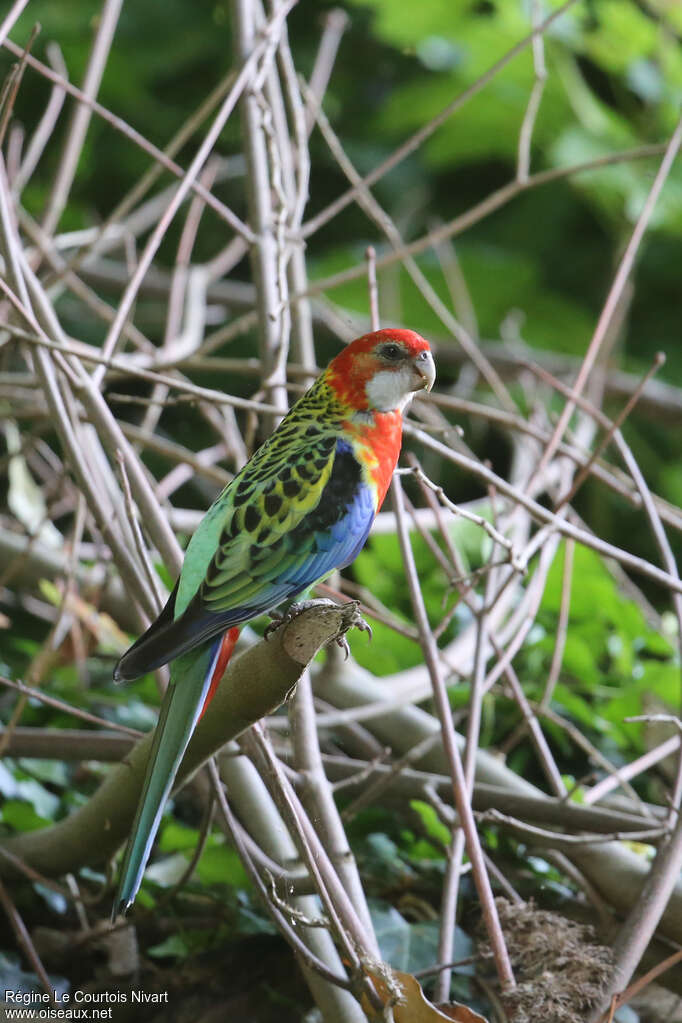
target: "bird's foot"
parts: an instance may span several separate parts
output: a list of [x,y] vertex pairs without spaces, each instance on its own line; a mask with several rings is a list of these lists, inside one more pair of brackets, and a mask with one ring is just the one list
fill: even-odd
[[338,633],[334,638],[335,643],[344,651],[344,659],[347,660],[350,654],[350,648],[345,634],[352,628],[356,628],[361,631],[366,632],[371,641],[373,635],[371,626],[368,624],[359,611],[359,606],[360,602],[356,600],[352,600],[342,605],[343,619]]
[[306,600],[292,603],[284,613],[270,612],[271,621],[264,631],[264,636],[266,640],[276,631],[284,625],[289,624],[302,613],[312,608],[321,608],[326,607],[342,612],[341,622],[337,634],[331,638],[344,652],[344,657],[348,658],[350,651],[346,634],[352,627],[368,633],[370,640],[372,636],[372,629],[359,612],[359,601],[351,600],[339,606],[335,601],[325,598],[312,600]]
[[271,610],[269,614],[271,621],[266,627],[263,634],[264,639],[267,639],[283,626],[291,622],[303,612],[309,608],[325,604],[331,606],[336,606],[333,601],[326,598],[318,600],[307,600],[291,603],[285,611],[281,612],[275,609]]

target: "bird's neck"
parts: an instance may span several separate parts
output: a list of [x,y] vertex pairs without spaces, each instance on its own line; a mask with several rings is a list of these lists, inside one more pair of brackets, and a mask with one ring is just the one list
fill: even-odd
[[324,408],[329,421],[334,422],[351,438],[356,454],[363,468],[366,483],[375,494],[377,512],[385,498],[400,451],[402,436],[402,415],[400,410],[385,412],[369,409],[359,401],[351,400],[340,383],[328,369],[300,401],[313,408],[320,402]]
[[402,416],[399,410],[389,412],[367,411],[353,414],[344,425],[351,435],[367,475],[367,481],[375,491],[378,511],[385,497],[399,456],[402,436]]

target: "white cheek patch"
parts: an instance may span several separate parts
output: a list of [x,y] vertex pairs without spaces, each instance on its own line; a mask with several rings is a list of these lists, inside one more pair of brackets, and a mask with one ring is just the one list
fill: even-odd
[[398,370],[384,370],[377,373],[367,382],[365,390],[370,407],[383,412],[398,410],[402,411],[413,396],[413,377],[409,367],[404,367]]

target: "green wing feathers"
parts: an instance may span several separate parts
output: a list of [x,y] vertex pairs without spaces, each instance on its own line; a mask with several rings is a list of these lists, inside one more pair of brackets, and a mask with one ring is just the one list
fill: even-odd
[[224,524],[216,551],[207,568],[200,590],[201,603],[206,610],[217,612],[266,598],[267,585],[286,573],[287,568],[305,556],[306,550],[291,542],[291,534],[318,505],[333,468],[336,438],[317,429],[309,432],[310,447],[303,451],[294,449],[296,457],[292,459],[289,445],[272,445],[272,450],[263,452],[266,457],[252,460],[244,473],[237,477],[226,493]]
[[216,499],[190,540],[177,586],[162,615],[119,661],[114,678],[127,681],[155,668],[229,628],[269,609],[300,590],[292,590],[291,577],[313,549],[315,536],[305,528],[306,517],[315,512],[334,467],[336,443],[343,425],[343,413],[322,378],[301,398],[278,428]]

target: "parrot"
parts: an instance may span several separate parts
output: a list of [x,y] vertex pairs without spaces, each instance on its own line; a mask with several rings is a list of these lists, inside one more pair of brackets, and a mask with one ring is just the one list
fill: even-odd
[[137,894],[170,790],[192,733],[225,669],[239,632],[236,627],[296,597],[339,568],[349,565],[361,550],[385,496],[400,453],[403,411],[416,392],[433,388],[436,370],[429,343],[413,330],[400,328],[375,330],[349,343],[331,362],[214,501],[189,541],[179,578],[159,616],[119,660],[114,671],[115,682],[132,680],[171,662],[170,677],[153,738],[142,792],[123,860],[112,920],[129,909]]

